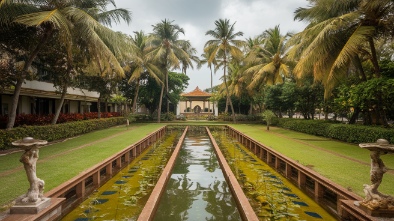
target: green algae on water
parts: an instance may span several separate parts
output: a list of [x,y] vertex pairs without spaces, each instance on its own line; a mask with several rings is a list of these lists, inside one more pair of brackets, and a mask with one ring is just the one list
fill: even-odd
[[215,128],[212,134],[230,166],[233,172],[244,191],[260,220],[290,220],[288,221],[305,220],[309,221],[318,220],[323,220],[328,221],[336,219],[300,190],[281,175],[256,156],[241,144],[227,136],[226,131]]
[[75,209],[64,217],[62,221],[89,220],[136,220],[141,212],[162,171],[171,155],[174,148],[180,136],[180,130],[169,130],[163,141],[159,141],[149,147],[128,165],[101,187],[97,190]]

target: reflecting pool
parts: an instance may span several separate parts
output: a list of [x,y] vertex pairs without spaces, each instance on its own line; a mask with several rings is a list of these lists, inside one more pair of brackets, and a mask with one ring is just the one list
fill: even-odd
[[154,220],[160,221],[195,220],[241,220],[237,207],[218,162],[212,145],[207,134],[205,132],[188,131],[184,142],[174,166],[172,173],[165,190],[161,198]]

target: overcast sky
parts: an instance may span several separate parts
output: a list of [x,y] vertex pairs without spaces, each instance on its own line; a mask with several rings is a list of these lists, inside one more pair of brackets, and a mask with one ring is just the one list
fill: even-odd
[[[240,31],[245,34],[239,39],[244,39],[257,36],[267,29],[280,25],[280,29],[283,34],[287,32],[299,32],[305,27],[305,23],[294,21],[294,11],[299,7],[306,7],[308,3],[307,0],[115,0],[117,8],[124,8],[132,11],[132,21],[128,26],[124,24],[113,26],[112,29],[118,31],[131,35],[136,31],[142,30],[147,34],[152,32],[152,26],[167,18],[185,30],[185,35],[180,38],[190,40],[193,47],[197,49],[199,57],[203,52],[204,43],[211,38],[205,35],[206,31],[215,29],[214,22],[219,19],[229,19],[231,23],[236,22],[235,27],[236,32]],[[197,68],[187,70],[187,74],[190,78],[189,85],[185,92],[193,91],[197,86],[203,90],[210,87],[210,71],[206,66],[198,70]],[[214,76],[213,85],[218,85],[221,81],[218,79],[223,75],[223,71],[219,70]]]

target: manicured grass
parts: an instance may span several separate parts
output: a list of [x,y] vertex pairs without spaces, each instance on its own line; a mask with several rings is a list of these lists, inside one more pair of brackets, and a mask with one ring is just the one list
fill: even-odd
[[[271,127],[270,131],[266,131],[266,125],[250,124],[233,124],[232,126],[267,146],[309,167],[336,183],[353,191],[363,197],[363,184],[370,184],[369,174],[370,166],[369,151],[362,149],[355,145],[300,133],[279,128]],[[123,126],[97,131],[44,147],[40,149],[40,156],[37,166],[37,175],[46,182],[45,192],[55,187],[77,175],[81,172],[105,159],[144,137],[148,134],[165,125],[224,125],[224,122],[204,121],[178,121],[180,122],[157,124],[132,124],[128,130]],[[22,165],[19,161],[22,151],[4,156],[0,156],[0,205],[4,205],[26,192],[28,188],[28,182]],[[379,189],[382,193],[394,195],[394,174],[386,173]],[[394,168],[393,155],[385,155],[381,157],[388,168]],[[8,171],[8,175],[4,174]]]
[[[370,169],[370,160],[369,151],[361,148],[356,145],[332,140],[320,137],[300,133],[279,128],[271,127],[268,132],[265,125],[254,125],[236,124],[231,126],[269,147],[293,159],[306,166],[310,167],[317,172],[336,183],[346,188],[350,189],[357,194],[363,197],[363,184],[370,184],[370,177],[369,173]],[[383,181],[379,189],[382,193],[394,195],[394,174],[387,172],[384,176]],[[392,155],[385,155],[381,157],[388,168],[394,168],[394,161]],[[343,158],[346,157],[351,159]],[[355,161],[349,160],[354,159]]]
[[[37,176],[46,182],[45,191],[46,192],[77,175],[81,172],[136,142],[152,132],[165,125],[162,124],[134,124],[128,129],[124,126],[119,126],[104,130],[97,131],[73,138],[60,143],[49,145],[40,149],[40,156],[37,165]],[[23,152],[19,152],[0,157],[0,205],[7,204],[15,198],[25,193],[28,188],[28,182],[22,164],[18,161]],[[15,171],[6,176],[4,173],[15,168]],[[76,148],[88,144],[82,148]]]

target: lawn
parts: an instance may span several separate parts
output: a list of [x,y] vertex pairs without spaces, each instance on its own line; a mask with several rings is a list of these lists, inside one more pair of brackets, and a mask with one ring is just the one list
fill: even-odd
[[[46,192],[77,175],[83,171],[136,142],[152,132],[163,126],[163,124],[134,124],[127,129],[125,126],[120,126],[93,132],[60,142],[45,146],[40,149],[40,156],[37,165],[37,176],[46,182],[45,191]],[[19,161],[22,152],[18,152],[7,155],[0,156],[0,205],[6,205],[15,198],[23,194],[27,191],[29,183],[28,183],[23,166]]]
[[[370,160],[369,151],[361,148],[357,145],[337,141],[321,137],[314,136],[296,132],[280,128],[271,127],[268,132],[265,125],[256,125],[234,124],[233,127],[269,147],[297,161],[302,164],[311,168],[325,177],[342,186],[351,190],[364,198],[363,188],[363,184],[370,184]],[[394,195],[394,173],[391,171],[385,174],[379,190],[383,193]],[[387,168],[394,168],[394,164],[393,155],[385,155],[381,157]]]
[[[311,168],[336,183],[350,190],[363,197],[363,184],[369,184],[370,159],[368,150],[362,149],[355,145],[323,138],[274,127],[267,131],[265,125],[249,124],[231,124],[233,127],[269,147]],[[133,124],[127,129],[124,125],[104,130],[97,131],[46,146],[40,149],[40,156],[37,166],[37,175],[46,182],[45,191],[46,192],[77,175],[81,172],[134,143],[165,124]],[[22,165],[19,161],[22,151],[0,157],[0,205],[4,206],[27,191],[28,187],[27,179]],[[385,174],[379,190],[384,193],[394,195],[394,174],[391,170]],[[203,121],[187,121],[183,122],[168,123],[168,125],[225,125],[221,122]],[[394,168],[393,155],[385,155],[381,157],[388,168]]]

